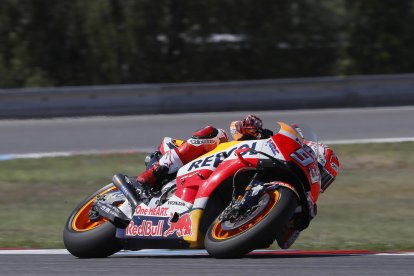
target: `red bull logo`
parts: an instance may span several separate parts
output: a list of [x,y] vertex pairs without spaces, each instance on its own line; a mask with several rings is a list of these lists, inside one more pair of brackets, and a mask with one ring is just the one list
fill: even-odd
[[172,217],[168,220],[169,228],[164,232],[164,236],[167,237],[174,234],[175,232],[178,237],[193,235],[192,234],[192,223],[190,215],[187,213],[185,214],[180,216],[178,220],[175,222],[171,222]]
[[125,235],[128,236],[133,236],[152,237],[162,237],[162,233],[164,222],[163,220],[159,220],[157,225],[154,225],[152,221],[143,220],[141,225],[135,225],[134,221],[131,221],[127,228],[126,229]]

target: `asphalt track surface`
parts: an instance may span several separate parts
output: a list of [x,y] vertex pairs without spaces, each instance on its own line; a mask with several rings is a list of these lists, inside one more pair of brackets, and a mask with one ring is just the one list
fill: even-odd
[[293,252],[284,253],[276,252],[251,254],[241,259],[218,260],[209,257],[205,254],[180,254],[174,255],[175,250],[169,254],[118,254],[105,259],[79,259],[67,254],[30,254],[8,255],[0,254],[0,275],[130,275],[258,275],[388,275],[413,275],[414,265],[414,254],[383,254],[335,252],[329,253],[301,252],[297,253]]
[[305,110],[283,111],[215,113],[192,114],[149,115],[135,116],[71,118],[31,120],[0,120],[0,155],[12,154],[77,151],[140,150],[152,150],[157,146],[162,137],[187,138],[197,129],[208,124],[228,130],[229,123],[233,120],[242,119],[246,114],[253,113],[263,118],[264,126],[271,129],[273,124],[278,121],[283,121],[289,123],[306,123],[316,131],[321,141],[332,141],[358,139],[414,137],[414,106],[407,107],[384,108],[347,109]]

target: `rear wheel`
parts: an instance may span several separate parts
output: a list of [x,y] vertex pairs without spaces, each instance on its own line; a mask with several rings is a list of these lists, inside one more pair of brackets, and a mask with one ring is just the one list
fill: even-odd
[[121,250],[121,245],[115,236],[116,230],[115,226],[104,218],[100,217],[98,220],[92,221],[89,218],[89,212],[96,196],[101,195],[115,191],[116,189],[111,183],[96,192],[87,198],[75,208],[66,223],[63,234],[63,238],[66,249],[73,255],[80,258],[100,258],[109,256]]
[[284,226],[292,217],[298,204],[297,196],[289,189],[282,187],[280,189],[268,191],[261,195],[256,205],[247,212],[234,219],[228,220],[221,220],[217,219],[210,225],[205,238],[205,247],[209,254],[217,258],[239,258],[251,251],[258,248],[268,247],[274,240],[277,230]]

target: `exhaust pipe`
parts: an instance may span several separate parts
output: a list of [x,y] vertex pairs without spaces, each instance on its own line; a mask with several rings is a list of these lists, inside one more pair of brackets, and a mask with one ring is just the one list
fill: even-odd
[[130,182],[127,176],[126,176],[122,174],[115,174],[112,179],[113,183],[125,196],[131,205],[133,211],[134,210],[135,210],[140,201],[134,188]]

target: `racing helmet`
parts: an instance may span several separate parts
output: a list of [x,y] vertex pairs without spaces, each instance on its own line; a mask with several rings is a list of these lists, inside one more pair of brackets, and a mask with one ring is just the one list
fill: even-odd
[[234,140],[238,141],[243,140],[259,139],[262,131],[262,127],[263,125],[262,120],[258,117],[254,115],[247,115],[243,120],[239,121],[234,121],[230,124],[230,128],[231,134]]

